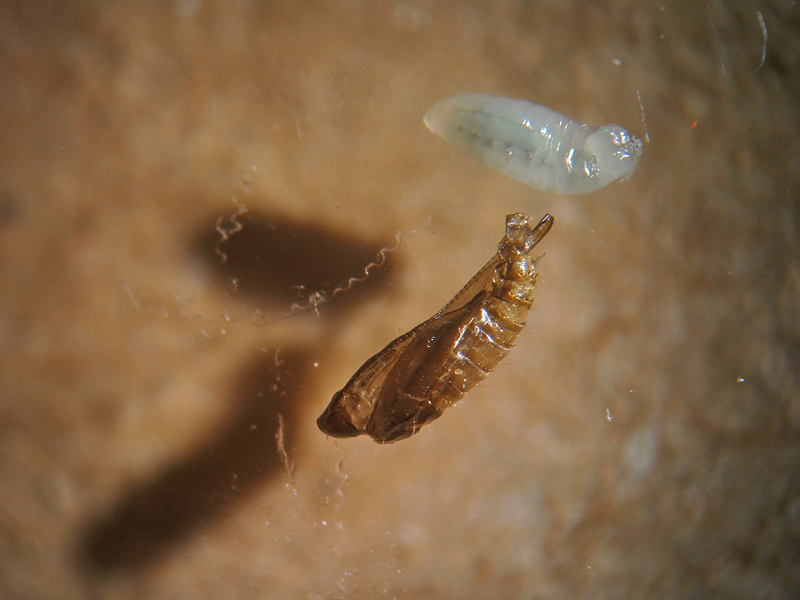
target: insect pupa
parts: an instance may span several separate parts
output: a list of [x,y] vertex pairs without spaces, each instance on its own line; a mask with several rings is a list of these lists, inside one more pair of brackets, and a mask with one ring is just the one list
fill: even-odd
[[548,214],[534,227],[526,214],[518,213],[506,216],[506,232],[495,255],[444,308],[429,319],[393,341],[367,361],[334,397],[316,422],[323,432],[334,437],[352,437],[365,434],[380,444],[393,442],[412,436],[424,425],[439,417],[444,410],[462,398],[464,394],[486,377],[509,352],[526,323],[532,304],[537,273],[530,252],[553,226],[554,218]]
[[623,181],[631,176],[642,152],[642,142],[620,126],[611,124],[597,128],[576,122],[548,108],[525,101],[482,94],[467,94],[449,98],[436,103],[423,118],[428,128],[463,153],[480,163],[523,183],[544,191],[562,194],[580,194],[601,189],[613,181]]

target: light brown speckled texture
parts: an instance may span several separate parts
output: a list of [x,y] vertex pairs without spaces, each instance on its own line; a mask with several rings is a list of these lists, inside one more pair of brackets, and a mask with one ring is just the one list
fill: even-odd
[[[491,599],[787,598],[800,596],[800,385],[800,275],[798,243],[798,71],[800,12],[789,2],[337,2],[4,3],[0,8],[0,543],[0,597],[12,599],[342,598]],[[327,440],[315,426],[316,416],[361,363],[385,343],[438,310],[493,252],[507,213],[554,214],[528,329],[503,365],[447,415],[409,440],[383,448],[366,439]],[[614,122],[649,140],[633,178],[588,196],[564,197],[538,192],[470,162],[424,129],[421,116],[437,100],[469,91],[523,98],[592,124]],[[358,302],[272,322],[287,307],[258,290],[238,294],[213,255],[216,219],[235,213],[234,193],[252,214],[279,215],[380,248],[402,233],[390,278],[368,280]],[[766,63],[759,69],[763,41],[756,10],[769,31]],[[284,457],[276,444],[278,413],[283,421]]]

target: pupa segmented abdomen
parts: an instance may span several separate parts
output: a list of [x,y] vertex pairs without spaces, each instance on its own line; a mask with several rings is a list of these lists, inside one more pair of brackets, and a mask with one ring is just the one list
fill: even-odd
[[517,213],[506,216],[506,234],[498,245],[497,253],[444,308],[431,318],[395,340],[367,361],[333,398],[316,423],[324,433],[337,437],[350,437],[366,434],[379,443],[393,442],[413,435],[419,428],[440,416],[444,410],[462,398],[465,393],[485,378],[508,353],[525,325],[533,300],[536,270],[529,253],[551,228],[554,219],[548,214],[534,228],[526,215]]

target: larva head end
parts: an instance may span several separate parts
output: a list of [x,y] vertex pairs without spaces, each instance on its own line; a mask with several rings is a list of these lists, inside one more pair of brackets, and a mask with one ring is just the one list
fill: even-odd
[[433,109],[429,109],[423,117],[423,121],[427,128],[431,131],[435,133],[433,125],[432,126],[433,117],[432,113]]
[[454,108],[451,98],[437,102],[424,115],[423,120],[428,129],[440,137],[445,137],[448,120]]

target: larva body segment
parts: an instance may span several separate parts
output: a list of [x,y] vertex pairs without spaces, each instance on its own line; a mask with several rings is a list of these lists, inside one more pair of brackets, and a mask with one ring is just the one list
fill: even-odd
[[578,194],[598,190],[613,181],[626,179],[631,176],[642,151],[642,142],[618,125],[608,125],[598,128],[576,122],[548,108],[525,101],[482,94],[466,94],[439,101],[426,113],[424,120],[429,129],[473,159],[516,180],[541,190],[561,194]]
[[498,245],[498,252],[446,306],[430,319],[395,340],[365,363],[341,391],[337,392],[317,422],[323,432],[336,437],[350,437],[366,434],[379,443],[393,442],[411,436],[423,425],[439,417],[445,409],[461,399],[465,393],[485,378],[509,352],[525,325],[533,300],[533,293],[537,274],[530,252],[552,226],[553,218],[548,214],[533,228],[527,215],[516,213],[506,217],[506,234]]

